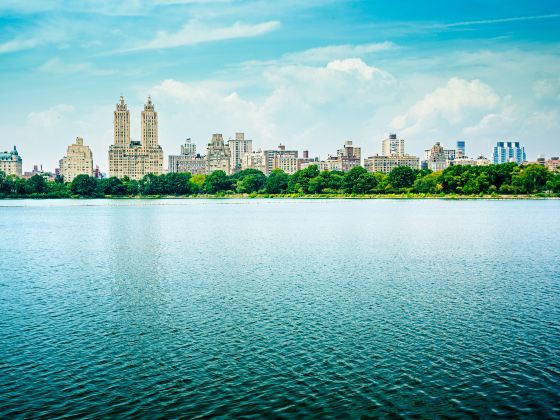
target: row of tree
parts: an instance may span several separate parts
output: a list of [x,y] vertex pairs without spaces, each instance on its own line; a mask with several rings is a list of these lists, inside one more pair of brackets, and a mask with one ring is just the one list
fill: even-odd
[[535,164],[520,166],[513,163],[499,165],[479,166],[453,166],[439,172],[433,172],[427,169],[417,170],[406,167],[398,167],[388,174],[367,172],[363,167],[356,167],[346,173],[338,171],[321,171],[314,165],[289,175],[280,170],[275,170],[268,176],[256,169],[248,169],[229,176],[224,171],[216,171],[208,175],[192,175],[188,173],[171,173],[160,175],[148,174],[138,181],[127,178],[120,179],[115,177],[98,179],[85,175],[79,175],[70,183],[64,183],[61,178],[50,181],[39,175],[26,179],[0,174],[0,198],[18,197],[80,197],[171,196],[246,194],[255,195],[259,194],[276,195],[284,194],[305,195],[330,194],[337,195],[406,194],[410,193],[429,194],[485,195],[490,194],[560,194],[560,173],[552,173],[543,166]]

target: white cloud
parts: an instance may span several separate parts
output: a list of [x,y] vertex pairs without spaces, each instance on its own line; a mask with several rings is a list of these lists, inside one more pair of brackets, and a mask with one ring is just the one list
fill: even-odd
[[491,19],[471,21],[467,21],[436,25],[438,27],[446,27],[448,28],[465,26],[482,25],[495,24],[516,22],[525,21],[539,20],[550,19],[555,19],[560,18],[560,14],[548,14],[546,15],[540,15],[524,16],[504,18]]
[[560,99],[560,77],[555,79],[546,79],[538,80],[533,86],[533,91],[538,99]]
[[115,74],[116,70],[106,69],[108,70],[96,68],[89,63],[63,63],[59,58],[54,58],[47,61],[38,68],[38,71],[56,74],[85,74],[97,76],[105,76]]
[[352,45],[353,44],[332,45],[313,48],[302,51],[284,54],[280,60],[281,61],[296,63],[324,63],[332,60],[353,57],[360,58],[366,55],[395,49],[395,45],[391,42],[387,42]]
[[231,39],[254,37],[267,33],[276,29],[281,25],[278,21],[269,21],[256,24],[248,24],[237,22],[230,26],[213,27],[209,25],[195,20],[191,20],[184,25],[178,32],[172,33],[165,31],[158,31],[153,39],[149,41],[125,50],[126,51],[133,51],[170,48]]
[[213,82],[185,83],[175,80],[165,80],[150,89],[160,113],[160,123],[163,131],[168,127],[175,127],[175,133],[181,132],[181,137],[170,133],[162,133],[161,138],[169,139],[171,143],[162,145],[167,149],[176,149],[183,137],[191,137],[200,146],[206,143],[211,132],[221,132],[227,137],[237,131],[246,131],[248,136],[255,140],[254,147],[276,147],[279,141],[298,149],[309,148],[315,153],[324,155],[334,152],[346,138],[353,137],[358,143],[366,137],[369,127],[365,126],[378,105],[392,100],[396,82],[390,74],[367,64],[359,59],[334,60],[324,66],[297,66],[291,65],[266,69],[258,81],[268,93],[264,97],[252,98],[239,92],[234,85]]
[[466,125],[479,119],[498,106],[500,98],[491,87],[478,80],[469,81],[458,78],[451,78],[445,86],[437,88],[432,92],[425,95],[423,99],[419,100],[405,113],[394,118],[391,124],[392,128],[399,131],[408,136],[420,135],[429,133],[433,135],[443,135],[447,128]]
[[61,121],[63,117],[70,113],[74,112],[74,107],[70,105],[62,104],[58,104],[44,111],[40,111],[34,112],[29,113],[27,117],[27,121],[29,125],[36,126],[42,128],[50,128],[55,126]]
[[24,50],[31,49],[39,45],[39,41],[33,37],[28,39],[14,39],[1,44],[0,45],[0,54],[14,52]]

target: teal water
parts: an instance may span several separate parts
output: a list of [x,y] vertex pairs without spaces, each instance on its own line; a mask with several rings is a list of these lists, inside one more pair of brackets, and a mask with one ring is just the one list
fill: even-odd
[[183,417],[352,417],[370,416],[439,417],[560,417],[560,201],[331,200],[63,200],[47,201],[0,201],[1,258],[0,285],[0,417],[158,418]]

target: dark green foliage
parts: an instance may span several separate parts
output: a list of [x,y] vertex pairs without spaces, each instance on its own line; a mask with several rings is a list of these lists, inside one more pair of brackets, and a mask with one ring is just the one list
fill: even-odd
[[268,177],[265,184],[265,188],[267,193],[272,194],[285,194],[288,189],[288,184],[290,176],[281,170],[279,169],[274,169]]
[[390,172],[387,179],[389,184],[397,191],[403,189],[411,188],[416,180],[416,176],[418,171],[413,169],[409,167],[397,167]]
[[208,175],[193,175],[186,173],[172,173],[160,175],[148,174],[139,181],[123,178],[96,179],[86,175],[79,175],[70,183],[66,183],[59,177],[52,181],[38,174],[26,180],[13,175],[7,176],[0,171],[0,198],[18,197],[57,198],[76,196],[92,198],[97,197],[156,196],[165,195],[184,196],[196,194],[206,194],[219,195],[235,193],[244,194],[348,194],[359,195],[392,193],[451,194],[472,196],[506,194],[560,194],[560,172],[552,173],[543,166],[535,164],[520,166],[513,163],[499,165],[479,166],[457,165],[440,172],[399,167],[387,175],[380,173],[370,173],[361,167],[356,167],[345,173],[338,171],[320,171],[315,164],[290,175],[275,169],[268,177],[256,169],[248,169],[229,176],[223,171],[216,171]]
[[75,177],[72,181],[70,185],[70,190],[72,194],[85,197],[95,197],[97,189],[97,180],[94,178],[84,174],[80,174]]
[[319,170],[317,165],[312,165],[297,172],[290,176],[288,183],[288,192],[292,193],[307,194],[311,193],[309,184],[311,179],[317,177],[319,174]]
[[204,185],[204,190],[206,193],[213,194],[220,192],[232,191],[233,186],[233,181],[229,178],[225,172],[221,170],[217,170],[212,173],[206,177]]
[[235,182],[235,188],[236,192],[241,193],[249,193],[258,192],[264,189],[267,179],[265,175],[260,171],[256,169],[246,169],[235,174],[229,177]]

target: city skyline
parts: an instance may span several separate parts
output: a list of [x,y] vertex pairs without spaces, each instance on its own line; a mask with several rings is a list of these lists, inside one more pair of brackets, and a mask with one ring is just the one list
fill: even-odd
[[[91,148],[97,164],[108,171],[107,148],[114,138],[111,117],[116,99],[121,94],[127,98],[131,115],[139,115],[149,94],[158,105],[160,143],[166,156],[174,153],[187,136],[201,146],[215,133],[224,133],[225,137],[243,131],[263,149],[273,149],[280,143],[325,157],[348,139],[361,146],[365,157],[379,153],[379,141],[394,131],[407,141],[407,150],[416,157],[437,141],[450,148],[459,140],[467,140],[470,155],[484,154],[488,158],[497,141],[519,141],[527,148],[528,160],[535,160],[539,154],[558,155],[560,132],[560,57],[558,53],[560,6],[550,0],[533,4],[486,1],[477,5],[441,5],[434,2],[411,2],[406,10],[398,5],[338,1],[286,2],[276,6],[261,1],[159,2],[83,2],[79,5],[62,1],[42,2],[3,2],[0,6],[0,43],[1,79],[0,148],[7,151],[17,144],[26,171],[35,163],[53,169],[71,141],[80,136]],[[140,140],[140,125],[134,118],[131,125],[131,139]]]

